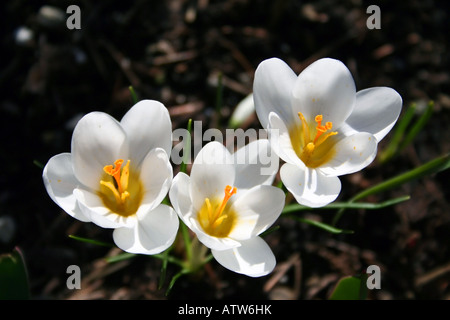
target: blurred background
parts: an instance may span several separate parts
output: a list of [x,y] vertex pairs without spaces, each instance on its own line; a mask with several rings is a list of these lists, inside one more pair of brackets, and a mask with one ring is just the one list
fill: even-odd
[[[343,190],[338,200],[348,200],[359,191],[414,168],[448,152],[450,148],[449,7],[448,1],[419,0],[405,1],[321,0],[317,1],[272,0],[66,1],[2,1],[0,79],[1,181],[0,200],[0,253],[7,253],[17,247],[22,251],[28,271],[32,299],[249,299],[327,299],[340,277],[361,274],[372,263],[381,267],[381,289],[369,291],[369,299],[450,299],[450,215],[448,170],[407,183],[393,190],[372,196],[367,201],[378,202],[409,194],[411,199],[395,206],[378,210],[347,210],[338,227],[354,230],[354,234],[335,235],[289,218],[277,220],[278,229],[265,237],[277,257],[278,265],[273,274],[255,279],[233,273],[212,260],[200,275],[180,277],[169,295],[165,295],[168,280],[159,288],[161,260],[145,256],[108,264],[103,257],[121,253],[116,249],[81,242],[68,237],[74,235],[112,243],[111,231],[76,221],[62,211],[47,195],[41,178],[43,165],[55,154],[69,151],[72,131],[78,119],[89,111],[104,111],[120,119],[133,104],[129,86],[133,87],[139,99],[154,99],[166,104],[171,114],[174,128],[185,128],[189,119],[202,121],[204,130],[212,127],[225,128],[237,104],[251,92],[254,72],[260,61],[272,57],[282,58],[298,73],[318,58],[331,57],[343,61],[353,74],[358,90],[375,86],[390,86],[400,93],[404,102],[403,112],[412,104],[416,105],[415,119],[420,117],[429,101],[434,101],[433,114],[413,142],[386,163],[375,160],[366,170],[342,178]],[[82,290],[69,290],[66,285],[68,266],[74,264],[81,268]],[[66,21],[71,15],[66,12],[67,6],[76,4],[81,9],[81,29],[67,29]],[[380,29],[369,29],[366,23],[371,14],[365,11],[374,4],[380,7]],[[299,212],[301,217],[329,222],[334,214],[326,211]],[[261,128],[253,114],[240,124],[241,128]],[[392,138],[392,132],[379,145],[381,151]],[[167,280],[179,270],[168,265]]]

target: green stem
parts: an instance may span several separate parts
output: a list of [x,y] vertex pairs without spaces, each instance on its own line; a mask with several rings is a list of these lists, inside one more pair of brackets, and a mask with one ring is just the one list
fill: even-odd
[[191,139],[192,123],[192,119],[189,119],[187,126],[188,136],[186,139],[184,147],[183,159],[181,164],[180,167],[180,172],[186,173],[187,169],[187,164],[189,160],[191,147]]
[[192,258],[192,246],[188,228],[180,218],[180,228],[184,243],[186,252],[186,257],[187,261],[190,261]]
[[217,119],[216,120],[218,126],[220,123],[221,113],[221,109],[223,105],[223,75],[221,71],[218,75],[218,85],[216,95],[216,101],[215,110]]

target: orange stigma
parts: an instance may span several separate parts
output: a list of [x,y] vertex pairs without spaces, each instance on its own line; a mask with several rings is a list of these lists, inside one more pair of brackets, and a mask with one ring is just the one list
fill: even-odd
[[315,135],[313,139],[312,138],[311,131],[315,129],[310,128],[306,119],[303,114],[299,111],[298,115],[301,121],[301,136],[303,141],[300,140],[300,145],[298,153],[302,161],[309,167],[315,167],[326,161],[328,159],[320,157],[325,160],[317,161],[318,157],[314,155],[315,150],[331,136],[338,134],[335,130],[335,132],[330,131],[333,126],[332,122],[326,122],[325,125],[322,125],[323,115],[320,114],[315,116],[314,121],[316,122],[315,131]]
[[[317,115],[315,118],[315,120],[317,124],[316,128],[317,132],[313,142],[315,144],[320,136],[327,131],[332,129],[332,122],[326,122],[326,124],[324,125],[322,125],[323,116],[321,115]],[[335,134],[337,133],[332,133]]]
[[117,203],[123,203],[130,195],[127,190],[128,186],[129,175],[129,171],[130,159],[127,162],[121,173],[121,167],[124,161],[125,160],[119,159],[114,162],[114,166],[112,165],[108,165],[103,168],[104,172],[113,177],[114,178],[115,184],[112,182],[108,182],[101,180],[100,183],[105,186],[112,191]]

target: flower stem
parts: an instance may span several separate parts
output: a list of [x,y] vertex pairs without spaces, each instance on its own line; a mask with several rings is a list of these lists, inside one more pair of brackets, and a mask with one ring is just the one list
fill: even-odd
[[180,222],[180,228],[184,243],[186,252],[186,260],[189,261],[192,259],[192,247],[191,240],[189,235],[189,231],[187,227],[181,219]]
[[190,159],[189,159],[191,147],[191,139],[192,123],[192,119],[189,119],[188,122],[187,126],[188,136],[186,139],[184,147],[184,150],[182,162],[180,165],[180,172],[186,173],[187,169],[187,164]]

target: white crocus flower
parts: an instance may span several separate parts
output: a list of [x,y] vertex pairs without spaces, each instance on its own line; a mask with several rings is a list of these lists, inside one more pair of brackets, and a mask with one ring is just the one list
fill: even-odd
[[171,207],[161,204],[171,185],[173,173],[168,157],[170,153],[172,141],[172,128],[168,110],[159,101],[143,100],[134,105],[119,122],[104,112],[93,112],[86,115],[77,123],[72,136],[71,153],[58,154],[50,159],[43,170],[43,180],[48,193],[54,202],[72,217],[84,222],[92,222],[103,228],[113,228],[113,239],[117,246],[130,253],[154,254],[164,251],[173,243],[179,226],[178,217]]
[[312,207],[324,206],[335,200],[340,193],[341,183],[338,176],[357,172],[370,164],[376,156],[378,142],[391,130],[399,115],[402,105],[402,99],[396,91],[387,87],[374,87],[356,92],[354,80],[350,72],[342,62],[328,58],[321,59],[313,63],[297,76],[285,62],[275,57],[262,62],[256,70],[254,84],[254,96],[256,112],[263,127],[268,129],[272,148],[279,157],[286,162],[280,169],[280,176],[284,184],[300,204]]
[[173,207],[183,221],[197,236],[200,242],[210,249],[214,257],[221,265],[230,270],[253,277],[264,276],[272,271],[276,263],[275,257],[269,246],[259,235],[274,223],[279,216],[284,206],[285,196],[282,190],[271,185],[278,170],[278,158],[274,159],[276,163],[268,175],[261,174],[261,169],[264,164],[262,158],[271,152],[268,139],[253,141],[232,154],[219,142],[211,142],[205,145],[196,157],[193,163],[190,176],[180,172],[174,179],[169,195]]

